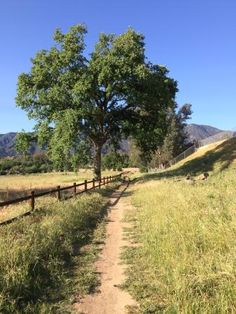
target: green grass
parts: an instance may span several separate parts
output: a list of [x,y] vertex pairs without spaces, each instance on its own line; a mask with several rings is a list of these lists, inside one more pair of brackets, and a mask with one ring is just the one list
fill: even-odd
[[[161,174],[147,175],[139,179],[131,190],[131,200],[137,209],[128,214],[134,225],[130,235],[139,245],[126,249],[125,254],[126,261],[130,266],[128,270],[128,276],[125,286],[138,301],[140,305],[140,313],[236,313],[236,177],[236,166],[235,161],[236,141],[233,139],[216,147],[212,150],[198,154],[197,158],[189,160]],[[189,173],[196,175],[208,170],[211,176],[205,181],[197,181],[192,185],[188,184],[182,177]]]
[[33,215],[10,225],[0,228],[0,313],[71,313],[71,307],[67,301],[73,302],[73,296],[76,292],[77,296],[92,291],[97,284],[97,279],[92,266],[98,252],[96,242],[101,240],[104,232],[103,224],[103,217],[106,211],[106,204],[112,189],[111,187],[98,193],[94,192],[63,202],[53,204],[44,207]]

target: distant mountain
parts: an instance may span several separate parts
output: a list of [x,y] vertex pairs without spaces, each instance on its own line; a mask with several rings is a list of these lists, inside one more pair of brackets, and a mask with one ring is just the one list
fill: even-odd
[[201,140],[206,138],[217,134],[218,133],[223,132],[223,131],[217,128],[211,126],[205,125],[192,124],[188,124],[186,127],[186,131],[188,135],[189,139],[189,141],[197,140]]
[[[15,149],[15,144],[17,132],[11,132],[10,133],[2,134],[0,134],[0,158],[3,157],[10,157],[18,155]],[[41,151],[37,145],[36,143],[33,143],[30,149],[30,153],[33,154]]]
[[15,156],[16,154],[16,152],[14,148],[16,135],[18,133],[12,132],[10,133],[4,134],[0,134],[0,157]]
[[[223,131],[214,127],[206,125],[188,124],[186,127],[186,131],[188,135],[190,143],[194,140],[201,140],[206,138],[217,134],[222,132],[226,132],[228,131]],[[12,132],[10,133],[4,134],[0,134],[0,157],[15,156],[16,154],[15,147],[14,149],[16,134],[18,133]],[[129,150],[129,144],[127,140],[122,140],[121,145],[121,151],[126,152],[130,151]],[[33,144],[30,150],[32,154],[40,151],[37,145]],[[106,152],[108,148],[106,145],[103,150],[103,153],[107,153]]]

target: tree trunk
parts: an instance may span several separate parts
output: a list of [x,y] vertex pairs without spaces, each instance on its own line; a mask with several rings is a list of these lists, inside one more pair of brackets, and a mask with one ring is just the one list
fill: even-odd
[[101,177],[101,157],[102,145],[95,145],[95,149],[94,166],[94,171],[95,177],[96,179],[100,179]]

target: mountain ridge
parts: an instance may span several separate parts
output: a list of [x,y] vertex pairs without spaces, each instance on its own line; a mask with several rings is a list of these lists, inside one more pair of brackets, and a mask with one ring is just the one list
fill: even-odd
[[203,125],[197,124],[191,123],[193,124],[187,124],[186,128],[185,130],[188,135],[189,142],[201,140],[219,133],[222,132],[223,132],[223,130],[207,125]]
[[[221,132],[225,132],[224,131],[214,127],[207,125],[202,125],[196,124],[192,123],[194,124],[188,124],[186,127],[186,132],[188,135],[189,142],[191,142],[201,140],[214,135]],[[17,155],[17,154],[14,147],[15,143],[16,137],[17,132],[11,132],[4,134],[0,134],[0,158],[3,157],[12,157]],[[36,144],[33,144],[30,150],[32,154],[33,153],[40,151]],[[123,145],[122,143],[123,147],[122,151],[128,149],[128,145]]]

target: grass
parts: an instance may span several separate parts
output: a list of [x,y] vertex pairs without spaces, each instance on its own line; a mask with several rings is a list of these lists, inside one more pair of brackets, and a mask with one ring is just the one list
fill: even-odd
[[[0,223],[1,223],[24,214],[24,213],[31,211],[30,201],[26,201],[18,204],[11,205],[3,207],[0,208]],[[48,196],[47,196],[36,199],[36,208],[39,209],[43,207],[47,207],[49,205],[54,204],[58,202],[56,195],[50,195]]]
[[[136,180],[136,184],[131,189],[131,199],[136,209],[131,212],[129,217],[133,222],[133,228],[130,235],[134,241],[140,244],[125,250],[125,258],[128,265],[128,276],[125,286],[140,303],[140,313],[236,313],[236,307],[236,214],[236,178],[235,174],[236,166],[235,158],[236,146],[236,140],[232,139],[205,151],[198,151],[198,155],[160,174],[148,175]],[[192,186],[183,178],[188,172],[195,176],[207,170],[211,176],[205,181],[197,181]]]
[[[64,186],[73,184],[75,182],[81,182],[85,180],[91,180],[94,176],[92,170],[80,170],[77,174],[73,172],[65,172],[67,173],[60,172],[56,172],[40,174],[12,175],[4,175],[0,176],[0,201],[28,194],[32,190],[43,190],[57,187],[59,185]],[[114,175],[120,172],[110,171],[103,171],[102,176]]]
[[[63,186],[68,186],[73,184],[73,182],[82,182],[87,179],[88,180],[93,179],[93,174],[91,170],[82,170],[76,174],[72,172],[64,173],[48,173],[42,174],[20,175],[8,175],[0,176],[0,201],[11,199],[18,197],[29,195],[31,190],[35,190],[36,192],[49,190],[51,188],[56,188],[58,185]],[[24,202],[19,204],[0,208],[0,222],[4,221],[25,213],[25,212],[29,211],[30,207],[29,202]],[[36,203],[37,207],[41,207],[45,205],[55,203],[57,200],[56,195],[52,195],[50,196],[46,196],[42,198],[37,198]],[[109,171],[104,171],[101,176],[115,175],[121,172]],[[68,192],[72,194],[72,190]],[[62,194],[68,193],[64,191]]]
[[98,253],[96,242],[101,240],[104,232],[104,225],[103,218],[105,214],[107,200],[112,190],[112,186],[106,190],[102,189],[100,193],[94,192],[66,201],[45,206],[39,211],[28,217],[10,225],[0,228],[0,313],[68,313],[72,311],[71,304],[65,303],[65,299],[73,301],[73,296],[76,290],[77,296],[93,290],[97,283],[97,279],[94,273],[92,265]]

